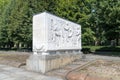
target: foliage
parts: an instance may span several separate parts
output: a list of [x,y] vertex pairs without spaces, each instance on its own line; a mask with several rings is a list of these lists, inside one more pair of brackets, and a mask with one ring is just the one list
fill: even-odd
[[32,16],[35,14],[45,11],[49,11],[49,12],[66,19],[70,20],[79,24],[82,26],[82,41],[83,45],[110,45],[109,41],[114,40],[116,41],[116,45],[120,45],[120,4],[120,0],[106,0],[108,1],[102,0],[25,0],[27,1],[21,0],[0,0],[0,47],[3,48],[18,48],[18,49],[22,47],[25,48],[30,48],[32,45]]
[[107,52],[120,52],[120,47],[103,47],[99,49],[96,49],[96,51],[100,51]]
[[82,46],[83,49],[89,49],[89,52],[116,52],[120,53],[120,46],[113,47],[109,46]]
[[93,35],[95,34],[90,28],[86,28],[85,31],[86,32],[82,35],[82,39],[83,43],[81,44],[86,45],[88,45],[93,43],[94,45],[94,41],[96,40],[96,37]]
[[40,0],[28,0],[24,2],[24,0],[11,0],[9,4],[6,6],[4,11],[2,15],[3,16],[1,20],[0,39],[1,46],[0,47],[5,48],[18,48],[18,49],[22,47],[24,48],[28,48],[32,46],[32,16],[37,13],[40,12],[45,11],[48,7],[47,8],[48,4],[43,0],[39,1]]
[[109,47],[103,47],[95,50],[95,54],[101,55],[114,56],[120,56],[120,47],[119,46],[115,47],[107,46]]
[[84,54],[88,54],[92,52],[91,51],[90,48],[82,48],[82,50],[81,50]]
[[98,49],[105,47],[106,46],[82,46],[82,48],[89,48],[91,52],[94,52]]

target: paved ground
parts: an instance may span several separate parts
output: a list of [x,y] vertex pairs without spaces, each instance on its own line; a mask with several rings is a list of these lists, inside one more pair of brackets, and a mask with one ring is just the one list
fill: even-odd
[[86,57],[85,58],[89,60],[101,59],[106,60],[119,61],[120,61],[120,57],[107,56],[100,55],[90,54],[86,54]]
[[32,72],[27,71],[19,68],[12,67],[5,65],[0,65],[0,80],[63,80],[61,79],[57,79],[59,78],[45,76],[38,73]]
[[[90,54],[86,54],[88,55],[84,56],[82,60],[77,60],[77,61],[72,63],[72,64],[65,66],[65,67],[58,70],[51,71],[46,74],[47,75],[49,76],[45,76],[39,73],[32,72],[22,69],[13,67],[0,64],[0,80],[62,80],[61,77],[64,78],[66,75],[67,77],[67,74],[73,70],[76,70],[74,69],[79,68],[89,63],[99,59],[112,60],[116,61],[120,61],[120,57],[116,57],[102,56]],[[14,53],[14,52],[12,52],[10,53]],[[50,76],[52,77],[47,77]],[[15,53],[16,54],[16,51]]]
[[77,60],[71,64],[68,65],[60,69],[51,71],[46,74],[46,75],[59,77],[62,78],[66,78],[68,74],[75,71],[76,70],[84,68],[84,67],[89,65],[97,61],[98,60],[106,60],[110,61],[108,60],[113,61],[120,61],[120,57],[117,57],[103,56],[91,54],[87,54],[82,58],[84,59]]
[[95,61],[97,60],[91,59],[92,60],[88,59],[90,60],[86,59],[81,59],[83,60],[79,59],[81,60],[76,60],[76,61],[60,69],[51,71],[45,74],[49,76],[54,76],[59,77],[65,79],[68,75],[69,73],[78,69],[86,66],[91,64]]
[[86,60],[77,60],[71,64],[68,65],[60,69],[54,70],[47,73],[45,74],[51,76],[55,76],[63,78],[65,78],[70,71],[75,70],[75,69],[83,66],[84,65],[88,64],[90,61]]

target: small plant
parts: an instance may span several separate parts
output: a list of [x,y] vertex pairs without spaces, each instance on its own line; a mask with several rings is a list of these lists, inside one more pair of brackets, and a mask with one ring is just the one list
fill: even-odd
[[89,54],[91,52],[90,48],[82,48],[82,50],[81,51],[85,54]]

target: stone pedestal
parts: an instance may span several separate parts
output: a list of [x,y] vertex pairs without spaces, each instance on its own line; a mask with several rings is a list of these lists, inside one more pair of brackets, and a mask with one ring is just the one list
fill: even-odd
[[[58,54],[44,55],[36,55],[34,54],[29,57],[29,59],[27,59],[27,69],[30,70],[34,71],[39,72],[45,73],[52,70],[61,68],[62,67],[73,62],[74,60],[82,58],[81,54],[83,54],[79,52],[77,53],[70,53]],[[70,52],[72,52],[71,50]]]
[[73,61],[80,58],[81,56],[81,26],[75,23],[64,19],[51,14],[47,12],[42,12],[44,13],[38,14],[33,16],[33,53],[27,61],[27,69],[35,71],[44,73],[51,70],[59,68],[71,63]]

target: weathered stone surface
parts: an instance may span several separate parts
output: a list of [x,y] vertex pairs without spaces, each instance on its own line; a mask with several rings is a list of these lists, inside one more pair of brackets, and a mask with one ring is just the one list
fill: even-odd
[[42,52],[46,54],[48,51],[52,51],[65,50],[65,51],[68,50],[81,50],[81,26],[72,22],[61,18],[53,15],[49,13],[46,12],[42,12],[44,13],[38,14],[33,16],[33,51],[36,53],[40,53]]
[[73,61],[82,57],[80,55],[81,51],[81,26],[77,24],[67,20],[61,18],[53,15],[47,12],[42,12],[44,13],[38,14],[33,16],[33,51],[34,55],[30,55],[32,56],[27,60],[27,69],[35,71],[44,73],[51,70],[60,68],[61,67],[71,63]]
[[69,64],[75,60],[80,58],[81,57],[80,54],[68,54],[70,55],[66,54],[58,55],[59,54],[55,54],[53,55],[31,55],[29,59],[27,61],[27,68],[28,70],[32,70],[37,72],[41,72],[44,73],[54,69],[58,69],[68,64]]

